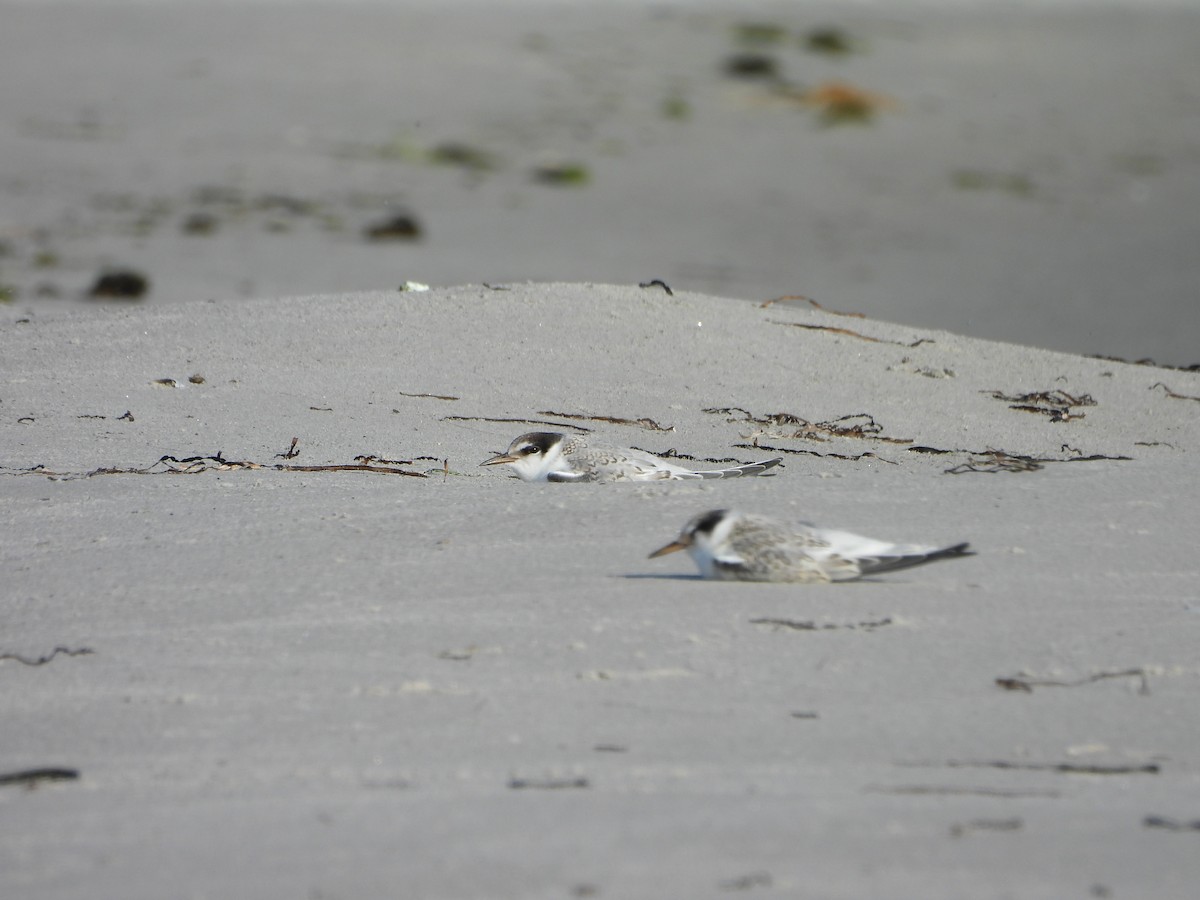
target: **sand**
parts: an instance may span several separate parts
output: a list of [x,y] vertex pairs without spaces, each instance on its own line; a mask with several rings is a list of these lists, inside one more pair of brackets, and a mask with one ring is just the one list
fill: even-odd
[[[627,286],[542,284],[46,313],[3,323],[4,680],[5,770],[69,767],[78,779],[1,788],[5,895],[44,898],[103,896],[697,897],[735,892],[832,897],[1091,896],[1188,897],[1197,872],[1192,836],[1172,832],[1197,818],[1196,503],[1200,375],[985,342],[807,310]],[[694,512],[724,506],[815,521],[886,538],[937,543],[971,540],[979,555],[855,583],[822,587],[701,582],[685,555],[646,560]],[[528,485],[477,463],[541,422],[705,461],[786,456],[778,477],[698,484]],[[325,469],[358,464],[424,475]]]
[[[0,896],[27,898],[707,898],[1192,898],[1200,806],[1198,479],[1200,373],[1088,357],[1087,353],[1192,365],[1200,306],[1197,13],[1193,4],[887,4],[272,2],[0,2],[0,614]],[[849,584],[806,586],[705,583],[684,554],[648,560],[696,512],[724,506],[910,542],[971,542],[977,555]],[[741,481],[636,485],[529,485],[479,463],[531,428],[583,433],[707,466],[784,456],[778,475]],[[736,23],[749,20],[783,25],[775,83],[728,77]],[[877,96],[871,124],[830,126],[798,96],[835,78]],[[847,29],[857,52],[835,60],[804,52],[795,37],[830,21]],[[88,291],[107,270],[133,270],[150,283],[140,300],[95,302]],[[412,221],[385,240],[365,233],[401,214]]]

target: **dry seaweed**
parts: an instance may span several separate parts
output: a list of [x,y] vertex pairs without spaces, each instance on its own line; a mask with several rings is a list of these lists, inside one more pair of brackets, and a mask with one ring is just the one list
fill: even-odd
[[882,426],[869,414],[864,413],[850,414],[822,422],[813,422],[794,414],[783,412],[758,416],[742,408],[736,407],[703,408],[703,413],[728,416],[727,422],[744,422],[775,430],[770,433],[772,437],[786,439],[826,440],[830,438],[866,438],[896,444],[909,444],[912,440],[889,437],[882,434]]
[[[356,472],[397,475],[422,478],[428,477],[425,473],[409,470],[392,465],[384,466],[361,463],[346,464],[298,465],[280,463],[272,464],[262,464],[251,461],[226,459],[219,450],[216,454],[181,458],[165,455],[152,465],[144,467],[102,467],[86,472],[61,472],[50,470],[41,465],[23,469],[0,469],[0,474],[21,475],[39,475],[54,480],[72,480],[103,475],[193,475],[208,471],[263,470],[302,472]],[[412,460],[404,460],[401,464],[409,464]]]
[[1162,816],[1148,815],[1143,820],[1144,827],[1162,829],[1172,831],[1200,831],[1200,819],[1188,821],[1183,821]]
[[508,783],[508,787],[515,790],[528,789],[554,790],[561,789],[585,789],[590,787],[589,779],[582,777],[557,779],[553,778],[539,779],[511,778]]
[[827,313],[833,315],[863,319],[866,318],[865,314],[852,312],[843,312],[829,309],[811,298],[801,295],[783,295],[778,297],[770,299],[759,304],[759,308],[768,308],[776,303],[796,300],[805,301],[814,308]]
[[808,449],[801,449],[782,447],[765,444],[755,441],[751,443],[741,443],[732,445],[740,449],[749,449],[777,453],[783,453],[795,455],[807,455],[819,458],[830,458],[848,461],[857,461],[865,459],[869,459],[893,465],[900,465],[894,461],[884,458],[871,451],[867,451],[857,454],[846,454],[831,452],[824,453]]
[[[1045,463],[1108,461],[1130,461],[1133,457],[1123,456],[1113,456],[1098,454],[1083,455],[1077,450],[1073,451],[1076,455],[1063,458],[1045,457],[1034,457],[1009,453],[1002,450],[989,449],[981,452],[964,450],[948,451],[936,451],[932,448],[908,448],[916,449],[920,452],[952,452],[972,454],[972,458],[967,462],[946,470],[947,474],[1010,472],[1015,473],[1037,471],[1043,468]],[[1069,449],[1066,444],[1063,449]]]
[[664,426],[649,418],[644,418],[633,419],[601,415],[574,414],[543,410],[537,414],[573,420],[591,421],[630,426],[635,426],[658,432],[671,432],[675,431],[675,425]]
[[894,765],[912,768],[977,768],[1022,771],[1040,771],[1070,774],[1110,775],[1141,774],[1160,774],[1161,766],[1157,763],[1111,763],[1036,762],[1001,759],[989,759],[971,760],[952,759],[943,761],[899,761]]
[[31,788],[35,787],[42,782],[65,781],[77,780],[80,774],[78,769],[60,767],[41,767],[22,770],[0,773],[0,786],[21,785]]
[[962,837],[977,831],[1013,831],[1020,830],[1023,826],[1023,820],[1019,818],[1009,819],[977,819],[964,823],[956,823],[950,827],[950,836],[955,837]]
[[290,445],[287,451],[275,455],[275,458],[292,459],[299,455],[299,451],[297,449],[298,441],[298,437],[293,437]]
[[413,398],[425,398],[442,400],[447,401],[456,401],[460,399],[459,397],[450,395],[443,395],[428,393],[410,393],[401,391],[397,391],[398,395]]
[[769,626],[775,631],[782,630],[805,631],[840,630],[856,630],[871,631],[893,624],[891,616],[876,620],[867,620],[856,622],[828,623],[818,623],[813,620],[798,620],[779,618],[762,617],[749,620],[751,624]]
[[584,163],[575,161],[565,161],[558,163],[545,164],[534,168],[532,175],[534,181],[541,184],[558,187],[579,187],[587,184],[590,179],[590,171]]
[[809,90],[788,89],[783,92],[785,96],[807,106],[815,108],[823,124],[830,126],[845,124],[868,124],[873,121],[877,113],[885,109],[894,108],[897,104],[892,98],[842,81],[832,80],[821,83]]
[[673,296],[674,294],[673,290],[661,279],[656,279],[645,282],[639,282],[638,287],[645,289],[655,286],[659,286],[665,291],[668,296]]
[[1037,679],[1024,676],[997,677],[994,684],[1006,690],[1032,693],[1034,687],[1077,687],[1091,684],[1104,680],[1119,678],[1135,678],[1139,680],[1138,694],[1143,695],[1150,695],[1150,690],[1147,671],[1141,667],[1117,671],[1104,671],[1079,679],[1068,681],[1049,679]]
[[865,335],[853,330],[841,327],[803,323],[768,320],[773,324],[810,330],[821,331],[844,335],[870,342],[895,345],[910,348],[914,348],[925,343],[934,343],[933,339],[921,338],[910,342],[894,341]]
[[1042,469],[1045,461],[1028,456],[1010,454],[1005,451],[990,449],[974,455],[969,461],[945,470],[946,474],[962,474],[970,472],[987,473],[1009,472],[1014,473],[1037,471]]
[[1010,404],[1010,409],[1046,415],[1050,418],[1051,422],[1060,422],[1083,418],[1085,414],[1071,412],[1075,407],[1096,406],[1097,402],[1088,393],[1077,397],[1060,390],[1034,392],[1017,395],[1009,395],[997,390],[982,390],[983,393]]
[[1088,357],[1105,361],[1118,362],[1124,364],[1166,369],[1170,370],[1196,372],[1200,371],[1200,363],[1178,366],[1158,362],[1151,358],[1144,358],[1136,360],[1131,360],[1116,356],[1095,354]]
[[586,427],[568,423],[519,418],[472,416],[451,416],[442,417],[441,421],[471,421],[501,423],[507,423],[548,426],[558,428],[568,428],[583,433],[589,433],[593,430]]
[[[1087,454],[1064,443],[1061,450],[1071,455],[1057,457],[1020,455],[997,449],[975,450],[959,448],[939,448],[926,445],[919,445],[903,448],[909,452],[928,455],[967,455],[968,460],[944,471],[949,474],[1010,472],[1014,473],[1039,471],[1048,463],[1110,461],[1130,461],[1132,457],[1120,455]],[[864,427],[848,429],[835,427],[847,417],[826,423],[809,423],[790,434],[771,434],[783,438],[803,438],[811,440],[827,440],[825,435],[866,438],[899,444],[910,441],[880,435],[873,429],[878,425],[868,416]],[[763,443],[756,439],[751,443],[733,444],[736,448],[795,455],[805,455],[849,461],[868,459],[894,465],[900,464],[870,451],[857,454],[822,452],[804,448],[793,448]],[[747,421],[766,426],[777,424],[796,425],[803,421],[787,414],[762,417],[755,417],[739,407],[706,409],[710,413],[741,414],[742,418],[733,418],[729,421]]]
[[418,240],[423,236],[423,230],[416,217],[409,213],[402,212],[393,214],[389,217],[367,226],[363,230],[363,234],[368,240],[376,242],[401,240],[406,241]]
[[1151,390],[1161,387],[1164,391],[1166,396],[1172,399],[1190,400],[1200,402],[1200,396],[1195,396],[1180,394],[1175,392],[1162,382],[1158,382],[1151,386]]
[[1061,792],[1049,789],[1037,789],[1017,790],[988,787],[964,787],[948,785],[901,785],[899,786],[868,786],[865,790],[870,792],[903,795],[953,796],[957,795],[978,796],[1015,799],[1034,798],[1055,798],[1061,796]]
[[98,276],[88,292],[89,297],[100,300],[140,300],[150,291],[150,281],[146,275],[131,269],[119,269],[105,272]]
[[805,48],[808,52],[831,56],[843,56],[854,51],[856,43],[844,29],[834,26],[821,26],[810,30],[803,36],[802,41]]
[[949,768],[990,768],[1008,770],[1044,771],[1072,774],[1110,775],[1135,774],[1159,774],[1162,768],[1156,763],[1114,764],[1101,764],[1062,762],[1041,763],[1004,760],[950,760],[943,764]]
[[34,667],[45,665],[60,655],[71,657],[90,655],[96,652],[87,647],[77,648],[71,648],[63,646],[57,646],[48,653],[34,658],[13,652],[0,653],[0,661],[7,660],[13,660],[27,666]]
[[781,77],[779,65],[776,59],[769,54],[753,52],[741,52],[728,56],[723,64],[723,71],[728,77],[741,79],[779,81]]

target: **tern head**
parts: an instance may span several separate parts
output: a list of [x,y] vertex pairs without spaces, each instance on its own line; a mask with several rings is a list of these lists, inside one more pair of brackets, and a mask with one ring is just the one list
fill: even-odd
[[736,512],[725,509],[717,509],[702,513],[689,520],[676,539],[651,553],[648,558],[654,558],[681,550],[687,550],[705,577],[713,577],[714,561],[730,556],[729,538],[740,516]]
[[560,433],[542,432],[530,432],[515,438],[504,453],[489,458],[481,463],[480,466],[503,465],[510,465],[520,479],[527,482],[546,481],[551,473],[560,463],[566,436]]

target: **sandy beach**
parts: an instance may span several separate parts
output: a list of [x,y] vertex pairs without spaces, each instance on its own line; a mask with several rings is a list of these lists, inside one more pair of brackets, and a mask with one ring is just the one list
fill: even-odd
[[[0,896],[27,898],[717,898],[1192,898],[1200,872],[1200,748],[1199,377],[1196,354],[1196,15],[1186,6],[979,10],[969,5],[807,6],[504,4],[454,16],[428,4],[256,2],[248,4],[0,3],[0,286],[0,723]],[[976,555],[834,586],[705,582],[685,554],[646,559],[696,513],[719,507],[807,521],[891,540],[945,546],[969,540]],[[528,484],[482,462],[531,429],[586,435],[704,469],[783,457],[772,477],[631,484]],[[823,122],[810,92],[835,77],[877,97],[865,124]],[[138,297],[91,298],[98,276],[123,272],[147,279]],[[837,59],[809,50],[812,28],[833,21],[852,41]],[[729,75],[731,56],[775,59],[771,79]]]
[[[789,896],[1188,896],[1197,873],[1192,835],[1197,793],[1195,491],[1200,375],[978,341],[824,313],[626,286],[555,284],[60,312],[4,322],[4,505],[6,769],[70,768],[77,779],[0,790],[5,817],[3,881],[10,896],[718,896],[742,890]],[[646,560],[691,514],[718,506],[811,520],[888,539],[949,543],[969,539],[979,555],[848,585],[810,586],[704,583],[684,556]],[[597,485],[527,484],[477,464],[526,429],[577,431],[708,465],[784,455],[780,475],[727,482]]]

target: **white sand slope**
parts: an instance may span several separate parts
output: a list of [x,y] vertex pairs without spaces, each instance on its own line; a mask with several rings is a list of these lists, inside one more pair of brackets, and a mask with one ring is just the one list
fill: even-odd
[[[47,768],[76,770],[76,779],[0,784],[0,894],[6,897],[704,897],[734,894],[829,897],[1190,897],[1198,875],[1194,834],[1174,833],[1200,817],[1198,480],[1200,376],[985,342],[817,311],[627,286],[531,284],[67,312],[0,311],[0,723],[0,775]],[[687,558],[644,559],[696,511],[725,505],[908,542],[971,542],[977,557],[853,584],[809,587],[700,582]],[[577,429],[659,453],[674,450],[706,465],[784,455],[774,478],[646,485],[529,485],[478,464],[524,430]]]

